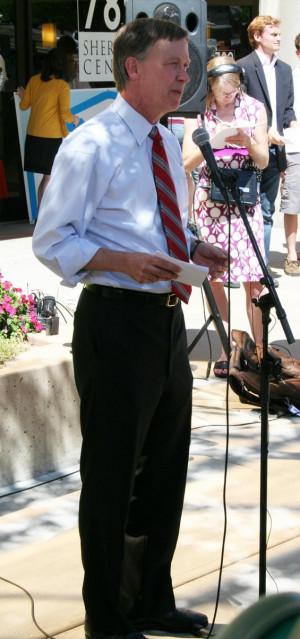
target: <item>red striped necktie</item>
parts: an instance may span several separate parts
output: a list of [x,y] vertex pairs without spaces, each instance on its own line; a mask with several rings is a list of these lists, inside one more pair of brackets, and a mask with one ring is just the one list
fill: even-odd
[[[149,135],[153,140],[152,157],[154,176],[163,226],[166,236],[170,256],[177,258],[183,261],[189,262],[189,255],[180,213],[177,200],[176,192],[173,180],[171,176],[169,165],[162,138],[157,127],[153,126]],[[172,292],[184,302],[188,303],[191,292],[191,286],[177,281],[172,281]]]

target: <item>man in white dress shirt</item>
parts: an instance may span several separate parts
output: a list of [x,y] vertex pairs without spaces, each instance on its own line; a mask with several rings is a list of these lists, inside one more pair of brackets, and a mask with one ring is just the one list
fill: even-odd
[[[83,438],[81,458],[82,493],[80,503],[79,524],[84,572],[83,596],[86,610],[85,639],[102,639],[113,636],[141,639],[143,630],[160,630],[166,633],[186,632],[198,635],[207,622],[206,614],[176,609],[170,571],[178,535],[183,504],[190,440],[192,379],[187,352],[186,335],[181,303],[171,289],[171,281],[176,279],[179,269],[154,254],[156,250],[168,254],[166,236],[163,229],[152,167],[152,140],[149,136],[153,125],[157,126],[165,146],[183,225],[187,219],[188,192],[179,143],[174,135],[158,122],[162,116],[177,109],[188,77],[187,70],[189,64],[187,32],[173,22],[151,19],[138,19],[120,29],[114,41],[114,75],[119,95],[110,107],[68,136],[56,158],[50,181],[44,196],[33,240],[33,248],[38,258],[63,278],[68,286],[85,283],[75,314],[73,344],[74,372],[81,403],[81,425]],[[186,239],[194,262],[208,266],[214,278],[226,269],[226,255],[221,250],[196,241],[185,228]]]

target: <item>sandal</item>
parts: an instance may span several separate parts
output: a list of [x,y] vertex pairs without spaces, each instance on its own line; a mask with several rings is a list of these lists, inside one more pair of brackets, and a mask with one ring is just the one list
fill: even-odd
[[222,360],[220,361],[216,361],[213,368],[214,375],[219,378],[227,378],[228,372],[228,361],[226,360]]

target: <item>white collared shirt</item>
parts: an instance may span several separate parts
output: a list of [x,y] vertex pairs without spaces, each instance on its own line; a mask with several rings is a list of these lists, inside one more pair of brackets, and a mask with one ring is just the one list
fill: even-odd
[[276,84],[276,80],[275,65],[277,61],[277,57],[274,53],[271,62],[269,59],[262,51],[256,50],[256,52],[262,64],[266,80],[272,111],[272,127],[277,130],[277,105]]
[[294,69],[293,72],[294,94],[294,110],[296,115],[297,121],[299,121],[300,123],[300,65]]
[[[121,251],[154,253],[158,250],[168,254],[166,238],[162,226],[152,168],[152,141],[148,136],[152,126],[145,118],[134,110],[119,94],[115,101],[104,111],[80,126],[64,140],[55,159],[50,180],[44,194],[33,239],[33,249],[39,260],[64,279],[63,284],[74,287],[79,281],[135,289],[163,292],[170,290],[170,282],[141,285],[124,273],[82,270],[100,248]],[[159,123],[158,127],[163,139],[177,194],[178,203],[184,227],[187,220],[188,190],[179,143],[173,133]],[[191,234],[186,230],[189,246]]]

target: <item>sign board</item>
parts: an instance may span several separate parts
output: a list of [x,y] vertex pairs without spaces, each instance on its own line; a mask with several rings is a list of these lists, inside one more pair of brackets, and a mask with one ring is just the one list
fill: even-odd
[[[117,95],[116,89],[80,89],[78,90],[71,90],[71,94],[70,105],[72,113],[80,118],[80,124],[85,121],[91,118],[108,107],[113,102]],[[24,172],[24,179],[29,219],[31,224],[35,221],[37,217],[38,208],[37,203],[37,190],[42,177],[40,174],[36,174],[29,172]],[[21,111],[19,107],[20,100],[15,92],[14,96],[17,120],[20,148],[23,167],[24,165],[24,148],[28,121],[30,111]],[[75,126],[67,124],[67,128],[71,131]]]
[[112,59],[113,42],[116,32],[121,25],[125,23],[125,11],[124,0],[77,0],[78,24],[79,81],[98,82],[113,82]]

